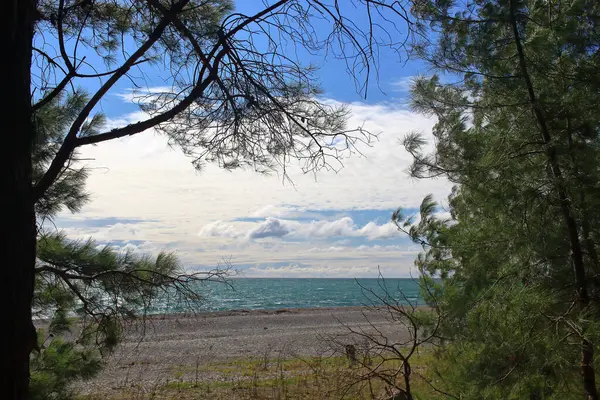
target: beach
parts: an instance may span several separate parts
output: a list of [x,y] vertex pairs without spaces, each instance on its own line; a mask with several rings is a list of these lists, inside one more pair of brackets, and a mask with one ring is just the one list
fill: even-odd
[[370,334],[378,331],[392,341],[405,341],[409,334],[401,324],[389,320],[389,315],[362,307],[260,310],[242,310],[207,313],[154,316],[130,325],[121,343],[107,359],[106,368],[93,380],[80,383],[75,388],[80,394],[101,393],[129,387],[147,387],[164,385],[173,380],[209,382],[226,378],[212,366],[238,360],[267,360],[310,357],[342,355],[339,344],[355,344],[359,347],[364,341],[359,335],[351,334],[350,329]]

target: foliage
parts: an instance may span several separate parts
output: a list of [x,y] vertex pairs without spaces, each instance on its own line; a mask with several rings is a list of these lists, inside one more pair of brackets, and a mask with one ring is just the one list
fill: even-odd
[[[33,110],[36,115],[57,98],[77,91],[77,85],[86,86],[93,93],[76,113],[49,167],[36,182],[36,196],[40,197],[58,177],[74,150],[80,147],[134,134],[153,128],[166,136],[192,158],[194,165],[199,169],[205,162],[213,162],[226,169],[248,167],[264,174],[280,167],[285,171],[291,160],[299,160],[305,172],[328,168],[340,169],[342,156],[358,151],[357,145],[370,141],[373,135],[361,128],[347,128],[349,109],[320,99],[321,91],[313,66],[302,64],[303,55],[322,53],[344,60],[359,92],[366,95],[366,85],[378,67],[378,50],[381,46],[400,51],[406,42],[396,40],[403,24],[408,35],[412,26],[409,16],[401,1],[359,2],[355,5],[367,19],[354,21],[347,16],[347,7],[311,0],[287,0],[264,4],[253,16],[235,12],[230,0],[181,0],[174,2],[129,0],[124,2],[111,0],[80,1],[68,0],[40,0],[33,51],[34,61],[32,72]],[[139,105],[145,120],[102,130],[86,129],[98,116],[102,101],[108,93],[115,93],[115,84],[121,80],[130,80],[132,88],[130,98]],[[165,83],[157,88],[148,84],[148,77]]]
[[[225,271],[190,274],[184,272],[175,254],[162,252],[155,257],[120,251],[107,244],[101,246],[93,240],[71,240],[60,232],[49,231],[44,225],[63,209],[78,212],[88,199],[85,189],[86,169],[80,166],[75,152],[63,172],[35,206],[41,227],[37,242],[36,283],[33,304],[35,317],[48,321],[38,331],[38,345],[30,360],[31,379],[30,396],[35,399],[62,399],[71,397],[69,385],[73,380],[90,378],[101,370],[103,357],[117,345],[124,331],[124,325],[144,315],[156,300],[196,302],[202,299],[193,283],[202,280],[221,280],[225,275]],[[57,97],[36,115],[37,139],[33,152],[34,172],[33,179],[39,178],[58,148],[67,128],[89,98],[82,90],[71,94]],[[102,127],[103,118],[100,114],[86,123],[86,131],[91,133]]]
[[406,136],[404,146],[415,157],[410,172],[416,178],[444,177],[456,184],[447,204],[452,218],[446,220],[436,217],[439,207],[429,196],[423,202],[418,223],[399,212],[393,218],[424,250],[415,261],[425,280],[436,288],[426,294],[428,301],[444,318],[439,334],[447,342],[434,365],[451,393],[463,399],[497,398],[501,399],[582,398],[596,399],[594,352],[598,350],[600,327],[598,321],[600,263],[597,256],[600,176],[598,172],[600,122],[598,118],[600,71],[598,23],[600,7],[596,1],[515,1],[470,1],[465,4],[448,1],[417,1],[414,10],[431,41],[418,43],[413,50],[439,74],[418,79],[411,90],[414,110],[436,118],[434,152],[427,154],[423,137],[417,133]]
[[[80,241],[70,240],[60,233],[45,233],[38,240],[38,265],[36,269],[36,290],[34,300],[34,308],[38,318],[47,318],[47,330],[38,329],[38,350],[31,355],[31,396],[65,398],[69,396],[68,385],[73,380],[90,378],[101,370],[103,357],[116,347],[128,324],[133,323],[141,317],[158,301],[167,306],[183,301],[194,303],[202,299],[194,282],[223,279],[225,271],[205,273],[187,274],[182,271],[177,258],[171,253],[161,253],[155,257],[120,252],[107,245],[100,246],[92,240]],[[142,317],[139,323],[145,323]]]
[[[38,331],[38,336],[40,340],[39,346],[41,350],[32,355],[31,366],[30,399],[64,399],[72,396],[69,385],[73,380],[90,378],[99,372],[102,366],[101,359],[93,348],[85,347],[80,343],[76,344],[59,336],[44,336],[45,331]],[[53,323],[49,335],[59,335],[65,333]],[[50,341],[47,345],[43,341]],[[63,329],[68,329],[64,325]]]
[[[36,131],[36,136],[32,152],[33,180],[35,182],[40,180],[60,147],[61,142],[64,138],[65,132],[81,111],[89,97],[83,90],[78,89],[70,93],[60,93],[34,115],[34,120]],[[89,197],[85,190],[85,182],[89,172],[84,168],[76,165],[78,154],[74,152],[60,175],[53,184],[36,203],[36,212],[38,219],[42,220],[52,217],[64,208],[72,212],[78,212]],[[105,119],[103,114],[99,113],[86,123],[85,132],[95,133],[103,127]]]

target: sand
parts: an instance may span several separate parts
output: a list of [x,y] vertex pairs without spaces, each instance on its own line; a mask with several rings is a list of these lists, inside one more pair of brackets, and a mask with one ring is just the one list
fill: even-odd
[[343,343],[364,343],[360,336],[351,334],[349,328],[359,331],[377,333],[374,327],[391,341],[405,341],[408,336],[406,329],[396,322],[390,321],[387,315],[359,307],[350,308],[235,311],[189,315],[177,315],[154,317],[146,321],[144,328],[139,324],[130,327],[122,342],[108,359],[106,367],[101,374],[92,380],[77,385],[77,391],[84,393],[96,393],[135,385],[142,386],[160,385],[177,374],[178,379],[208,381],[220,378],[212,373],[208,366],[233,360],[268,359],[333,355],[336,350],[343,349]]

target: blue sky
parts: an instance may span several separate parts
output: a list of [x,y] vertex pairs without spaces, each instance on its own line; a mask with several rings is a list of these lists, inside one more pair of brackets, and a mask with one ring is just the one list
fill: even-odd
[[[312,56],[305,52],[302,55],[305,62],[317,65],[319,69],[319,77],[326,96],[344,102],[364,101],[369,103],[405,101],[406,87],[402,81],[398,87],[399,77],[411,77],[421,74],[427,74],[428,69],[421,61],[413,60],[408,62],[404,54],[400,54],[390,48],[381,47],[377,50],[380,52],[377,73],[373,72],[370,77],[370,82],[365,99],[364,92],[357,93],[358,89],[349,75],[346,71],[346,63],[332,56],[325,57],[321,54]],[[364,9],[349,1],[341,1],[339,5],[344,16],[363,29],[367,28],[367,17]],[[263,7],[263,1],[244,0],[236,2],[237,10],[248,15],[258,12]],[[397,18],[393,20],[397,25],[396,38],[403,39],[407,30],[404,22]],[[328,23],[322,22],[315,25],[324,32],[328,32],[332,29]],[[359,79],[361,86],[364,80],[363,74]]]
[[[301,174],[299,170],[290,169],[291,184],[278,175],[260,176],[250,171],[226,172],[212,165],[198,173],[179,149],[167,147],[167,139],[151,131],[131,137],[83,149],[82,156],[92,172],[87,185],[93,198],[80,214],[63,213],[56,218],[55,225],[74,238],[94,237],[100,244],[109,244],[123,250],[152,253],[165,249],[175,251],[189,270],[211,268],[227,260],[246,277],[376,277],[379,268],[388,277],[415,275],[411,263],[419,249],[397,230],[390,221],[392,212],[399,206],[415,212],[425,194],[433,193],[436,199],[443,201],[449,192],[449,184],[442,180],[414,181],[405,174],[411,159],[397,141],[413,130],[429,133],[435,121],[407,110],[408,84],[414,75],[427,74],[426,66],[418,62],[406,62],[385,48],[380,55],[379,76],[373,75],[366,99],[358,93],[342,62],[332,57],[302,55],[304,61],[320,66],[318,76],[324,90],[324,100],[350,106],[352,110],[349,126],[362,126],[380,135],[378,141],[361,149],[364,155],[344,159],[345,168],[337,173],[324,171],[315,176]],[[143,119],[144,115],[126,95],[131,91],[131,83],[124,79],[107,95],[101,106],[112,127]],[[160,77],[165,72],[155,67],[147,71],[149,87],[165,85]],[[238,1],[239,11],[250,13],[262,4],[257,1]],[[349,9],[348,17],[362,18]]]

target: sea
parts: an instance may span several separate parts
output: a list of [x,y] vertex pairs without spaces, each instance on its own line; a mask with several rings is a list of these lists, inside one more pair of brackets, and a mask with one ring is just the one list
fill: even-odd
[[406,304],[411,303],[417,305],[423,304],[418,281],[414,279],[344,279],[322,278],[237,278],[229,280],[227,284],[214,282],[197,283],[194,291],[202,297],[201,301],[189,303],[173,297],[169,300],[158,301],[148,309],[148,313],[168,313],[189,311],[190,306],[196,311],[217,311],[295,308],[320,308],[374,305],[381,305],[385,300]]

